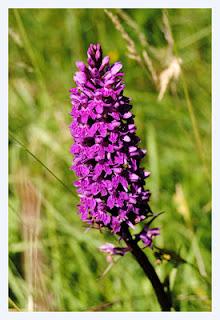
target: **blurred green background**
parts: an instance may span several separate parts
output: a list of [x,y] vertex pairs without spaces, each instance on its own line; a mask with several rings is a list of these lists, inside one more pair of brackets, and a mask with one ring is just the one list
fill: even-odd
[[[111,235],[94,230],[86,231],[77,214],[78,199],[72,184],[74,177],[69,169],[72,160],[69,151],[72,141],[68,128],[71,121],[69,114],[71,107],[68,90],[73,86],[72,76],[76,69],[75,60],[86,60],[86,50],[90,43],[100,42],[105,55],[110,55],[112,63],[120,59],[124,66],[126,87],[125,94],[132,97],[134,114],[142,146],[148,150],[143,166],[152,173],[147,183],[152,193],[151,206],[155,212],[165,211],[153,225],[161,227],[161,236],[154,240],[158,247],[174,250],[188,262],[184,264],[176,263],[168,254],[160,264],[149,249],[145,249],[162,280],[169,276],[176,311],[211,311],[211,9],[170,9],[165,13],[159,9],[136,9],[111,12],[134,42],[137,52],[147,51],[158,75],[168,67],[173,54],[182,60],[182,72],[177,77],[177,81],[170,81],[162,100],[158,102],[158,89],[154,86],[149,71],[128,54],[127,43],[103,9],[9,9],[9,15],[9,235],[9,309],[16,311],[30,310],[68,311],[160,311],[150,283],[129,253],[123,258],[117,258],[112,266],[97,248],[107,241],[117,243]],[[164,16],[168,18],[173,37],[173,46],[169,52],[169,27]],[[140,34],[144,35],[148,42],[144,50],[140,41]]]

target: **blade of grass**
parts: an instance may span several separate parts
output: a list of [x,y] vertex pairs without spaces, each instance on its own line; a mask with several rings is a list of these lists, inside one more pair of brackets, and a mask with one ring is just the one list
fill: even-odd
[[8,298],[9,306],[11,305],[16,311],[22,312],[20,311],[22,311],[10,297]]
[[[183,91],[185,96],[186,103],[192,126],[195,143],[200,159],[203,165],[204,171],[206,175],[208,182],[211,183],[211,179],[210,175],[204,155],[204,151],[202,143],[202,141],[200,133],[199,128],[192,103],[190,97],[186,81],[184,74],[184,70],[182,68],[181,75],[182,83],[183,87]],[[169,19],[168,10],[164,10],[163,12],[165,17],[166,17],[167,29],[168,34],[169,32],[169,37],[172,39],[174,51],[177,57],[178,57],[178,52],[176,43],[175,43],[170,24]]]
[[39,158],[35,155],[21,142],[16,138],[15,139],[14,135],[9,132],[9,136],[17,143],[30,155],[39,163],[56,179],[66,190],[75,196],[74,192],[58,177],[42,162]]
[[184,38],[184,40],[179,43],[178,46],[179,49],[184,49],[188,46],[189,46],[202,39],[205,37],[209,36],[211,32],[211,26],[208,26],[204,28],[195,33],[188,37]]
[[160,170],[159,169],[159,163],[157,146],[156,139],[156,134],[154,126],[151,124],[149,124],[148,131],[148,138],[147,136],[148,142],[148,146],[147,150],[149,150],[149,157],[150,169],[153,174],[151,178],[152,188],[152,196],[155,201],[157,201],[159,198],[159,183],[160,179],[159,174]]
[[188,88],[187,86],[185,77],[183,72],[182,71],[181,76],[183,87],[183,89],[186,101],[187,108],[190,116],[195,142],[199,156],[201,160],[203,165],[204,171],[209,182],[210,184],[211,182],[211,178],[209,170],[207,166],[206,161],[204,154],[204,151],[201,138],[197,121],[194,110],[189,94]]
[[40,85],[44,92],[47,92],[46,84],[45,83],[44,78],[41,71],[39,67],[39,62],[35,52],[33,49],[33,48],[28,37],[21,18],[19,13],[19,9],[13,9],[14,16],[17,23],[18,29],[21,35],[21,37],[24,43],[24,46],[32,64],[36,72]]

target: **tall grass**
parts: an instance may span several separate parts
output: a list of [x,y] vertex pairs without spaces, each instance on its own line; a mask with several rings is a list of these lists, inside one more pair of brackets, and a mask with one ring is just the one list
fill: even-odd
[[[161,101],[157,101],[159,88],[152,79],[152,73],[146,63],[133,60],[127,54],[126,43],[104,10],[82,9],[10,9],[9,16],[9,130],[9,148],[9,308],[15,311],[30,310],[81,311],[159,311],[151,286],[130,255],[117,259],[111,267],[97,248],[106,241],[112,241],[112,236],[93,229],[89,231],[83,226],[77,214],[78,199],[72,184],[74,178],[69,170],[71,159],[69,152],[71,141],[68,129],[70,105],[68,91],[72,84],[72,75],[75,70],[74,61],[84,59],[89,42],[100,42],[113,61],[120,60],[124,65],[127,96],[132,96],[136,123],[142,146],[148,150],[144,165],[152,173],[147,184],[152,193],[151,205],[155,212],[166,211],[157,221],[161,229],[161,236],[156,239],[156,245],[179,253],[188,263],[178,265],[168,259],[158,265],[151,251],[147,249],[149,257],[163,279],[169,274],[177,311],[207,311],[211,309],[211,193],[210,185],[211,147],[211,39],[210,35],[211,13],[209,9],[176,9],[168,10],[170,28],[175,46],[173,53],[182,59],[181,67],[185,80],[180,77],[176,83],[170,82]],[[133,41],[138,54],[144,59],[143,50],[147,53],[157,76],[167,68],[166,53],[168,42],[164,32],[164,13],[158,9],[113,11],[128,35]],[[29,272],[37,271],[38,283],[27,279],[25,257],[30,250],[30,242],[24,235],[24,216],[21,211],[25,204],[33,208],[37,198],[27,194],[22,197],[18,187],[18,172],[25,172],[25,180],[32,186],[29,191],[40,195],[40,232],[34,242],[35,251],[40,253],[39,258],[31,260],[34,265],[28,267]],[[147,42],[140,41],[144,36]]]

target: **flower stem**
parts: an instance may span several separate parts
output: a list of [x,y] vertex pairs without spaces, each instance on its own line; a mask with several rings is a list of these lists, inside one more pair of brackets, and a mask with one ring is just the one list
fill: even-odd
[[165,290],[164,286],[161,282],[154,268],[143,251],[138,245],[136,241],[132,239],[132,237],[128,229],[124,229],[122,232],[122,238],[131,249],[131,252],[134,257],[139,264],[150,281],[153,287],[162,311],[171,311],[172,304],[171,299],[169,292],[165,292]]

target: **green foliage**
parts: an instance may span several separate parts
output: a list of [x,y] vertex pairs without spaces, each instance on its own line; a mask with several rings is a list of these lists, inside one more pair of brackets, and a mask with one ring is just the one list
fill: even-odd
[[[68,129],[70,105],[68,89],[73,86],[72,75],[75,70],[74,61],[86,59],[86,51],[90,42],[101,42],[105,55],[110,55],[112,61],[121,60],[124,66],[127,96],[132,96],[138,132],[148,152],[143,165],[152,173],[147,185],[152,193],[151,207],[155,212],[166,211],[156,221],[155,225],[161,227],[161,236],[154,241],[159,248],[167,248],[158,266],[151,249],[145,249],[162,280],[169,278],[176,310],[187,311],[209,311],[211,307],[211,190],[210,182],[211,146],[211,15],[210,9],[176,9],[168,10],[177,55],[181,58],[183,75],[176,84],[176,90],[167,90],[161,102],[157,100],[158,93],[153,86],[145,69],[127,57],[126,43],[102,9],[10,9],[9,16],[9,168],[9,265],[10,307],[19,310],[27,310],[29,296],[35,297],[34,286],[30,289],[26,275],[23,256],[31,244],[24,239],[23,226],[26,222],[21,213],[25,200],[19,193],[19,172],[24,169],[29,180],[41,194],[40,221],[40,232],[36,244],[40,254],[36,262],[39,268],[35,276],[40,292],[41,306],[37,309],[61,311],[160,311],[149,281],[129,254],[117,260],[104,276],[103,273],[109,264],[97,248],[106,241],[112,242],[112,236],[94,230],[86,231],[77,214],[77,197],[72,186],[73,175],[69,169],[71,162],[69,151],[71,139]],[[136,21],[150,44],[162,52],[166,44],[162,29],[162,10],[156,9],[126,10],[127,14]],[[128,26],[126,30],[140,49],[136,33]],[[197,148],[196,129],[203,149]],[[173,249],[176,253],[174,264],[169,255]],[[195,118],[196,128],[190,113],[190,105]],[[162,71],[164,61],[157,61]],[[180,256],[185,263],[176,263]]]

